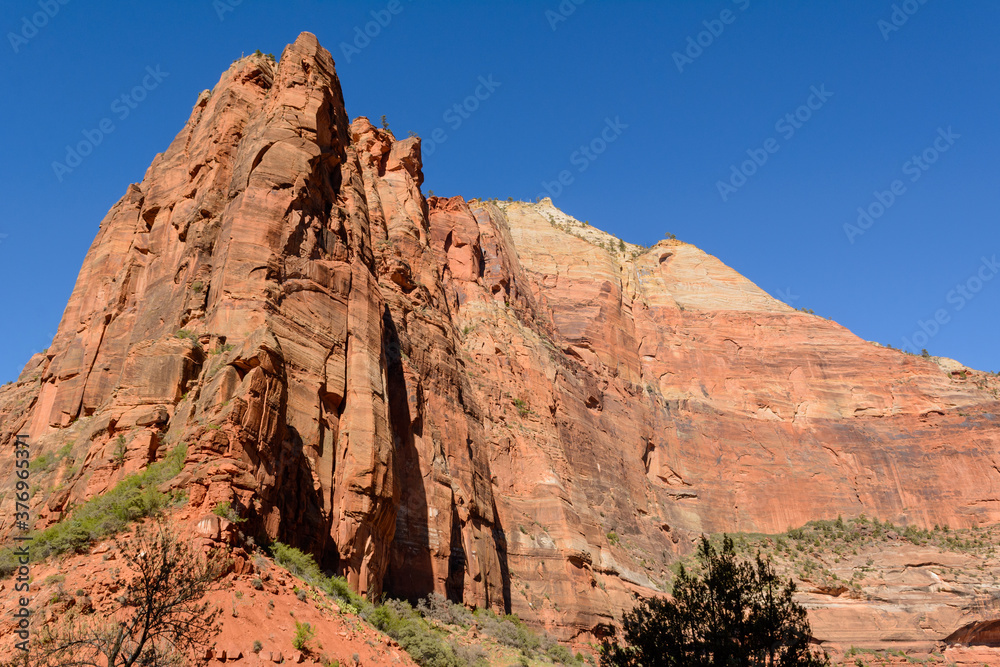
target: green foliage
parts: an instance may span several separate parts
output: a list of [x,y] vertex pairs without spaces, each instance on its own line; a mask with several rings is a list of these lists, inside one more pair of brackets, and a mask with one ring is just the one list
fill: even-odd
[[500,617],[491,610],[476,610],[475,616],[484,634],[488,635],[503,645],[520,650],[524,655],[531,656],[537,650],[550,647],[551,639],[547,642],[530,630],[516,615],[511,614]]
[[204,286],[202,281],[194,281],[191,286],[192,291],[197,294],[201,292]]
[[671,240],[675,240],[676,238],[676,236],[672,233],[666,233],[665,236],[665,238]]
[[554,663],[566,665],[572,665],[577,664],[580,662],[567,647],[560,644],[555,644],[545,652]]
[[466,646],[461,644],[455,643],[452,647],[461,664],[471,667],[490,667],[489,655],[482,647],[475,645]]
[[298,549],[279,542],[273,542],[270,547],[271,553],[277,563],[294,575],[319,588],[329,595],[338,599],[340,606],[346,611],[356,613],[370,605],[364,599],[352,590],[344,578],[324,574],[312,556]]
[[[80,552],[93,542],[122,531],[133,521],[157,514],[170,500],[170,496],[156,490],[159,485],[175,476],[181,471],[186,453],[186,445],[180,444],[162,460],[149,466],[143,471],[124,478],[114,488],[102,495],[93,498],[74,509],[68,518],[42,531],[33,531],[32,560],[42,560],[50,556],[70,552]],[[11,574],[16,568],[11,548],[0,550],[0,578]]]
[[50,453],[46,452],[36,457],[34,461],[30,464],[35,471],[41,473],[46,472],[55,462],[55,457]]
[[606,537],[609,543],[614,546],[620,543],[620,539],[616,532],[612,531],[607,533]]
[[230,501],[224,501],[217,504],[213,509],[213,513],[232,522],[237,524],[245,522],[245,518],[240,517],[238,511],[231,505]]
[[301,651],[308,651],[308,643],[315,635],[315,631],[309,623],[302,623],[295,621],[296,630],[295,635],[292,640],[292,644],[295,649]]
[[532,413],[529,408],[527,403],[522,399],[518,398],[514,398],[512,401],[520,416],[525,417]]
[[68,463],[72,463],[76,459],[71,456],[73,448],[75,443],[71,441],[63,445],[58,451],[56,455],[58,459],[67,459]]
[[391,132],[387,119],[387,115],[382,115],[381,117],[381,121],[382,129],[387,132]]
[[454,625],[466,628],[473,624],[474,620],[473,614],[462,605],[452,603],[443,595],[436,593],[431,593],[428,597],[419,601],[416,610],[425,618],[429,618],[445,624]]
[[390,600],[384,604],[370,609],[364,616],[368,622],[397,641],[404,650],[422,667],[465,667],[465,663],[455,652],[431,627],[427,621],[406,602]]
[[177,338],[184,339],[197,340],[197,334],[185,329],[181,329],[175,333]]
[[263,648],[263,643],[258,640],[254,640],[252,649],[253,653],[259,653]]
[[904,527],[896,526],[890,521],[883,522],[862,516],[847,520],[840,517],[835,521],[819,520],[810,522],[801,527],[787,530],[784,537],[778,536],[774,540],[786,539],[799,546],[807,546],[812,550],[819,550],[827,552],[842,553],[849,547],[853,548],[873,545],[887,541],[906,541],[918,546],[931,545],[946,551],[969,553],[986,556],[995,552],[996,537],[991,528],[974,528],[961,531],[952,531],[946,526],[935,525],[932,529],[924,529],[911,525]]
[[[478,610],[474,613],[438,594],[432,594],[419,602],[415,610],[408,602],[389,599],[378,605],[370,603],[351,590],[345,579],[324,574],[311,555],[280,542],[273,542],[269,548],[276,562],[292,574],[337,599],[344,612],[358,614],[372,625],[396,640],[420,667],[489,667],[488,657],[482,649],[474,646],[468,647],[449,640],[446,626],[456,626],[463,629],[478,626],[483,635],[491,637],[500,644],[520,650],[525,655],[543,654],[553,661],[569,665],[580,664],[581,660],[546,636],[539,637],[514,615],[500,617],[488,610]],[[300,590],[296,592],[304,596],[305,591]]]
[[115,448],[113,452],[112,459],[116,468],[121,467],[125,461],[127,453],[127,447],[126,440],[124,435],[119,435],[116,441]]
[[641,665],[704,667],[719,665],[749,665],[816,666],[829,664],[827,656],[814,654],[808,644],[810,632],[805,610],[793,600],[794,582],[782,585],[770,562],[758,556],[753,562],[737,560],[733,539],[723,535],[721,550],[717,550],[703,537],[697,554],[704,574],[702,578],[681,569],[673,588],[673,599],[653,598],[644,600],[623,617],[624,642],[620,645],[615,638],[602,643],[602,665],[606,667],[637,667]]
[[279,542],[273,542],[270,548],[271,553],[277,563],[296,576],[311,584],[317,585],[325,576],[311,555],[305,553],[298,549]]

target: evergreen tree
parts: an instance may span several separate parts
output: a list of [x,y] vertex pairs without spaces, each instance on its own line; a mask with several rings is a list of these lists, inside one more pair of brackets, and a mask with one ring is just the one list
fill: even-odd
[[601,664],[605,667],[779,667],[828,665],[828,657],[813,652],[809,645],[810,629],[804,608],[793,601],[795,586],[792,580],[783,585],[769,561],[758,555],[752,562],[737,560],[732,539],[725,535],[719,552],[703,537],[697,554],[704,571],[703,579],[681,568],[673,589],[673,599],[657,598],[647,599],[623,616],[624,642],[620,645],[615,637],[603,643]]

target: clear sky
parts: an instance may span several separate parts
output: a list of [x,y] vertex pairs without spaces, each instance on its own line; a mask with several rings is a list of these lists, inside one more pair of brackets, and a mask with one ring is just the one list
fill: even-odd
[[[425,136],[425,189],[440,195],[533,199],[549,190],[564,211],[631,242],[652,244],[669,232],[710,252],[785,302],[834,319],[864,338],[901,347],[908,340],[982,370],[1000,370],[997,336],[1000,296],[998,212],[1000,208],[1000,133],[997,128],[1000,72],[1000,3],[990,0],[701,1],[697,2],[566,0],[472,2],[417,0],[335,1],[193,0],[157,3],[68,0],[5,0],[0,11],[3,82],[0,247],[4,326],[0,328],[0,382],[15,378],[30,355],[48,346],[100,219],[182,127],[200,91],[212,87],[234,59],[257,50],[277,54],[303,30],[315,33],[336,59],[350,116],[387,117],[394,134]],[[67,164],[67,144],[94,143],[91,154]]]

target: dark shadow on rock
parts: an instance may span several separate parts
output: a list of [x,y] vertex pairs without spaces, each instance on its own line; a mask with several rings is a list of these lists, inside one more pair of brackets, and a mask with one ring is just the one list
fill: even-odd
[[434,589],[434,580],[430,550],[428,503],[414,437],[422,432],[423,425],[420,416],[410,414],[407,388],[402,363],[403,350],[397,328],[387,307],[383,317],[385,336],[385,355],[387,362],[387,383],[389,414],[395,449],[396,474],[401,488],[400,501],[396,516],[396,530],[390,554],[390,561],[384,584],[384,590],[389,596],[407,599],[414,602],[429,595]]
[[462,534],[462,527],[457,506],[452,502],[452,523],[450,543],[450,551],[448,565],[448,576],[446,582],[446,598],[455,603],[462,603],[464,599],[465,580],[467,561]]
[[330,535],[330,520],[323,515],[320,497],[314,488],[312,475],[301,437],[294,428],[286,425],[278,462],[274,466],[276,477],[275,486],[262,493],[262,508],[265,518],[271,507],[276,507],[281,518],[275,539],[312,555],[323,570],[336,572],[339,565],[339,552]]
[[503,605],[505,614],[510,614],[512,610],[511,593],[511,581],[508,560],[508,554],[506,534],[503,527],[494,502],[493,511],[493,537],[495,544],[501,572],[503,601]]

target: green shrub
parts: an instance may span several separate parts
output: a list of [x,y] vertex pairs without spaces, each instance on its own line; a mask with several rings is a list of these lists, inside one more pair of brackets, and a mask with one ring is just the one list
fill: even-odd
[[124,435],[119,435],[116,441],[116,443],[112,458],[116,468],[122,466],[125,461],[127,453],[127,447],[126,440]]
[[[623,643],[613,636],[601,643],[602,665],[609,667],[630,667],[637,664],[675,666],[702,664],[754,664],[760,656],[771,656],[771,664],[817,667],[830,664],[827,655],[813,651],[808,642],[811,633],[805,609],[794,600],[795,586],[790,580],[785,586],[770,562],[759,555],[752,561],[738,560],[733,540],[724,534],[720,551],[703,536],[697,556],[705,577],[681,571],[673,586],[672,598],[643,598],[634,609],[623,614]],[[703,656],[713,656],[714,660],[706,661]]]
[[279,542],[273,542],[270,548],[271,553],[277,563],[296,576],[311,584],[319,585],[325,577],[311,555],[305,553],[298,549]]
[[70,456],[72,453],[73,448],[75,443],[71,441],[67,443],[57,451],[57,458],[61,460],[64,459],[68,459],[68,463],[72,464],[76,458]]
[[397,641],[400,645],[420,667],[464,667],[463,661],[456,655],[455,650],[441,639],[430,626],[408,603],[389,599],[385,604],[370,609],[364,616],[368,622]]
[[518,412],[521,417],[525,417],[532,413],[530,409],[529,409],[528,405],[524,400],[519,398],[516,398],[512,401]]
[[[131,522],[155,514],[170,501],[169,496],[156,490],[159,485],[175,476],[181,471],[186,453],[186,445],[180,444],[162,460],[149,466],[143,471],[124,478],[114,488],[102,495],[91,499],[74,509],[69,517],[43,531],[33,533],[32,560],[38,560],[68,552],[80,552],[94,541],[113,535],[125,529]],[[16,569],[11,548],[0,550],[0,577],[6,577]]]
[[258,653],[262,650],[263,646],[262,642],[258,640],[254,640],[253,645],[253,650],[252,648],[253,653]]
[[572,665],[578,662],[571,651],[566,647],[560,644],[555,644],[548,649],[546,653],[550,659],[557,664]]
[[311,584],[316,586],[332,597],[337,598],[346,611],[356,613],[366,607],[367,603],[362,597],[352,590],[344,578],[336,576],[328,576],[323,573],[311,555],[305,553],[298,549],[279,542],[274,542],[269,549],[277,564],[285,568],[292,574]]
[[336,576],[327,577],[320,585],[321,589],[328,594],[340,600],[342,607],[347,606],[345,610],[351,612],[356,613],[365,607],[368,603],[359,595],[351,589],[346,579]]
[[245,522],[245,518],[240,517],[238,511],[231,505],[230,501],[224,501],[217,504],[213,509],[213,513],[231,522],[239,524]]
[[489,656],[487,652],[479,646],[474,645],[466,646],[455,644],[453,649],[461,664],[471,667],[490,667]]
[[426,598],[418,601],[417,610],[424,618],[430,618],[445,624],[455,625],[467,628],[473,623],[474,618],[471,612],[463,605],[453,603],[444,596],[437,593],[432,593]]
[[528,628],[516,615],[511,614],[500,617],[490,610],[476,610],[475,615],[484,634],[491,636],[499,643],[509,647],[518,649],[530,656],[542,646],[542,639]]
[[44,453],[35,458],[35,460],[30,464],[35,472],[45,472],[56,462],[54,456],[50,453]]
[[295,621],[296,630],[295,635],[292,640],[292,644],[295,649],[301,651],[308,651],[308,642],[314,637],[315,632],[309,623],[302,623]]

